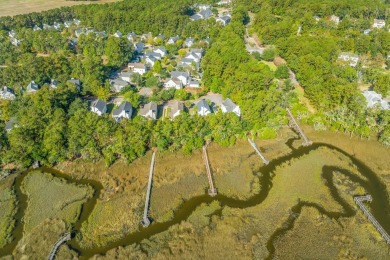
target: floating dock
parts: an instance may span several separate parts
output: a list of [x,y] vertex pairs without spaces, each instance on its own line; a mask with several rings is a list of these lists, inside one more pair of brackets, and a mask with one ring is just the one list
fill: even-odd
[[264,164],[268,165],[269,163],[269,162],[262,154],[257,147],[256,143],[250,139],[249,138],[248,136],[248,141],[251,145],[253,148],[257,153],[263,161],[264,163]]
[[304,141],[302,145],[305,146],[310,146],[312,143],[306,136],[298,124],[291,112],[288,108],[286,108],[287,114],[289,118],[289,126],[297,131],[303,140]]
[[147,227],[149,226],[151,222],[148,216],[148,212],[150,200],[150,196],[152,184],[152,180],[154,168],[155,154],[155,152],[153,152],[150,168],[148,184],[145,202],[145,206],[144,211],[143,218],[141,222],[141,225],[142,223],[143,227]]
[[69,241],[71,238],[71,232],[64,234],[56,243],[53,247],[48,257],[48,260],[54,260],[57,252],[60,246],[67,241]]
[[368,209],[363,203],[365,201],[371,202],[373,200],[372,199],[371,195],[367,195],[363,196],[360,196],[354,197],[354,201],[363,212],[370,221],[375,227],[389,245],[390,245],[390,237],[389,235],[379,223],[371,213]]
[[208,177],[209,185],[210,189],[209,187],[208,194],[212,197],[217,195],[217,190],[214,186],[211,172],[209,162],[206,147],[207,146],[203,146],[203,156],[205,163],[207,173]]

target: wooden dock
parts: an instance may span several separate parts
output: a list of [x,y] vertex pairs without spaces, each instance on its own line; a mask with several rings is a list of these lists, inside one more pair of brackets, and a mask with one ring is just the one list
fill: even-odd
[[372,199],[371,195],[366,195],[364,196],[360,196],[354,197],[354,201],[363,212],[366,216],[371,222],[389,245],[390,245],[390,237],[389,235],[379,223],[371,213],[368,209],[363,203],[365,201],[371,202],[373,200]]
[[211,172],[209,162],[207,153],[206,146],[203,146],[203,156],[205,163],[207,174],[208,175],[209,187],[210,187],[208,191],[209,195],[212,196],[212,197],[217,195],[217,190],[214,186]]
[[152,157],[151,162],[149,176],[147,191],[146,195],[144,212],[142,222],[141,220],[141,225],[142,223],[143,227],[147,227],[149,226],[151,222],[148,216],[148,212],[150,200],[150,196],[152,184],[152,180],[154,168],[155,154],[155,152],[154,151]]
[[67,241],[69,241],[71,238],[71,232],[64,234],[56,243],[53,247],[48,257],[48,260],[51,260],[55,259],[56,254],[60,246]]
[[303,140],[304,141],[302,145],[305,146],[310,146],[312,143],[306,136],[295,119],[291,112],[288,108],[286,108],[287,114],[289,118],[289,126],[297,131],[299,131],[298,132],[300,136]]
[[264,164],[268,165],[269,163],[269,162],[262,154],[257,147],[256,143],[253,141],[248,137],[248,141],[251,145],[253,148],[257,153],[263,161],[264,163]]

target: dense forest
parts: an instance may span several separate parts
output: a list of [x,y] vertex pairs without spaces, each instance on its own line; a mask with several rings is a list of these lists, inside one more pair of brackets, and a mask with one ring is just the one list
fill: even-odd
[[[217,26],[213,19],[190,22],[189,17],[195,11],[190,7],[196,1],[182,0],[149,1],[143,0],[136,1],[126,0],[117,3],[102,5],[77,6],[19,16],[0,18],[0,48],[8,50],[0,53],[0,86],[10,86],[17,95],[15,101],[0,101],[0,164],[16,162],[23,166],[30,166],[35,160],[49,165],[78,158],[97,161],[103,158],[108,165],[120,158],[130,162],[139,157],[152,147],[157,147],[161,150],[182,150],[186,153],[201,147],[206,140],[213,140],[222,145],[233,145],[236,139],[249,133],[265,138],[275,137],[279,128],[286,124],[285,107],[289,106],[305,122],[320,130],[325,129],[348,132],[364,137],[375,135],[385,144],[390,145],[390,115],[389,110],[367,109],[363,96],[359,93],[357,70],[362,72],[364,81],[383,94],[389,91],[388,71],[381,66],[389,52],[390,37],[387,31],[376,31],[368,35],[362,35],[361,30],[368,28],[373,18],[387,18],[385,11],[388,6],[379,1],[319,1],[237,0],[234,6],[231,23],[225,27]],[[105,100],[111,95],[107,79],[133,56],[134,49],[126,38],[97,37],[93,34],[81,35],[78,39],[76,48],[70,45],[69,40],[74,33],[74,28],[67,28],[60,32],[52,30],[33,31],[33,26],[67,21],[74,18],[81,19],[83,26],[113,34],[118,30],[124,33],[135,32],[139,34],[151,32],[155,35],[161,33],[167,36],[194,37],[197,41],[210,36],[211,42],[202,61],[204,92],[210,90],[232,99],[241,107],[242,115],[241,119],[232,114],[219,112],[205,117],[184,113],[172,121],[164,120],[151,121],[139,116],[117,123],[108,115],[100,117],[88,111],[88,100],[92,95]],[[136,92],[138,86],[133,86],[123,95],[135,105],[153,100],[158,102],[174,98],[184,100],[191,98],[191,94],[163,90],[146,99],[140,97]],[[250,30],[258,35],[263,44],[274,47],[261,55],[249,55],[245,47],[245,25],[249,22],[248,10],[256,16]],[[349,67],[336,63],[339,51],[348,51],[368,56],[372,66]],[[315,111],[311,113],[300,102],[288,78],[290,69],[295,73]],[[344,17],[337,28],[327,21],[314,22],[313,16],[325,17],[334,14]],[[288,62],[273,71],[263,60],[272,60],[278,54]],[[42,87],[37,93],[30,95],[23,94],[23,90],[32,79]],[[14,30],[19,38],[23,39],[18,47],[11,44],[8,35],[9,30]],[[151,71],[139,84],[154,86],[157,78]],[[17,118],[17,127],[7,134],[4,128],[5,123],[13,117]],[[65,83],[69,78],[79,78],[82,83],[82,92],[78,91],[73,84]],[[48,84],[52,78],[62,82],[57,89],[50,89]],[[295,34],[300,25],[303,29],[301,35]],[[179,49],[173,46],[171,52],[178,53]],[[160,72],[162,67],[152,69]],[[163,72],[157,77],[164,77]],[[216,1],[201,1],[211,3]]]

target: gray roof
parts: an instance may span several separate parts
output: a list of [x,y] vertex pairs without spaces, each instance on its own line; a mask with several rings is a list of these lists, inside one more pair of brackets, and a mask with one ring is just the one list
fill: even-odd
[[207,102],[203,99],[199,101],[196,105],[198,109],[198,112],[202,111],[201,110],[201,108],[205,108],[210,111],[210,107]]
[[129,83],[128,82],[118,78],[117,79],[111,80],[110,83],[112,85],[120,86],[124,87],[129,85]]
[[191,16],[191,19],[195,21],[203,19],[202,18],[202,16],[198,14],[195,14]]
[[79,79],[75,79],[73,78],[71,79],[66,82],[73,84],[77,86],[80,86],[81,84]]
[[233,103],[231,99],[228,98],[222,102],[222,105],[226,108],[227,112],[233,112],[233,110],[238,106],[234,103]]
[[8,131],[12,130],[12,129],[15,125],[16,121],[16,117],[11,117],[13,118],[9,118],[11,119],[7,122],[6,123],[5,127],[6,131]]
[[114,117],[120,115],[124,110],[125,112],[126,113],[132,113],[132,107],[131,103],[130,103],[126,101],[124,102],[122,102],[120,106],[116,109],[113,111],[113,115]]
[[28,92],[31,91],[35,91],[39,90],[39,88],[38,84],[37,84],[33,81],[31,81],[28,85],[26,89]]
[[189,73],[187,72],[176,71],[172,71],[171,73],[171,77],[174,78],[178,78],[179,76],[183,76],[187,78],[189,77]]
[[155,102],[151,102],[143,106],[140,110],[140,115],[141,115],[145,116],[148,112],[152,110],[153,112],[154,110],[156,114],[157,112],[157,104]]
[[171,105],[171,108],[170,117],[173,118],[174,114],[179,111],[183,111],[184,110],[184,106],[182,102],[177,101],[175,102]]
[[103,101],[99,99],[96,99],[96,100],[92,102],[91,106],[94,107],[100,111],[103,112],[105,107],[106,107],[106,103]]
[[207,9],[200,11],[199,14],[200,15],[204,18],[202,19],[206,19],[212,16],[212,12],[211,9]]
[[173,41],[174,43],[180,39],[180,37],[178,36],[173,36],[175,37],[171,37],[170,36],[169,41]]
[[59,85],[59,81],[58,81],[54,79],[52,79],[50,83],[50,87],[54,88],[58,86]]

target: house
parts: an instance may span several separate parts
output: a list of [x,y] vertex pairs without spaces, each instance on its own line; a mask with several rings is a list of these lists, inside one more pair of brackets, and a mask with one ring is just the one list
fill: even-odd
[[200,84],[198,80],[191,80],[188,85],[189,87],[194,88],[199,88],[200,86]]
[[8,32],[9,37],[11,38],[15,38],[16,36],[16,32],[13,30],[12,30]]
[[123,36],[123,35],[118,29],[113,36],[117,38],[122,38]]
[[64,23],[64,27],[67,28],[68,28],[72,25],[72,21],[65,21]]
[[134,42],[136,39],[137,35],[133,32],[130,33],[126,35],[128,36],[126,36],[127,38],[130,42]]
[[221,109],[223,113],[233,112],[234,113],[235,113],[239,118],[241,114],[240,109],[241,108],[234,103],[233,103],[231,99],[227,98],[227,99],[223,101],[221,105]]
[[192,15],[190,18],[190,20],[195,21],[201,20],[202,18],[202,16],[201,15],[197,13],[197,14]]
[[112,115],[116,122],[120,122],[122,118],[130,119],[132,115],[132,111],[133,109],[131,103],[124,101],[126,102],[122,102],[120,106],[116,109],[113,110],[113,114]]
[[198,49],[192,48],[191,50],[190,48],[190,53],[192,53],[196,55],[200,58],[204,57],[203,56],[203,49]]
[[206,10],[211,8],[211,5],[207,4],[198,4],[197,7],[198,9],[202,11],[202,10]]
[[136,42],[138,43],[134,43],[134,48],[137,53],[142,53],[144,49],[144,43],[140,42]]
[[140,115],[146,118],[156,120],[157,118],[158,111],[158,107],[156,103],[155,102],[151,102],[143,106],[140,110]]
[[90,29],[86,29],[85,34],[87,35],[91,33],[95,33],[95,30],[91,28]]
[[179,65],[183,67],[189,67],[193,65],[194,63],[195,65],[196,66],[194,67],[199,68],[199,63],[191,59],[185,58],[184,58],[180,61]]
[[181,38],[178,36],[174,36],[176,37],[170,37],[168,41],[167,40],[167,44],[174,44]]
[[205,116],[211,113],[210,107],[207,102],[203,99],[201,100],[196,104],[197,110],[198,115],[203,116]]
[[138,74],[142,75],[147,72],[147,68],[145,64],[139,63],[129,63],[128,66],[129,69],[135,73],[140,73]]
[[77,45],[77,41],[78,42],[76,38],[74,38],[70,40],[69,43],[72,48],[73,48]]
[[5,129],[7,132],[8,133],[15,127],[17,127],[16,121],[16,117],[12,117],[7,123],[6,121]]
[[77,19],[74,19],[73,22],[75,25],[80,25],[81,23],[81,21]]
[[154,48],[153,52],[156,53],[160,54],[162,58],[163,57],[167,54],[167,53],[166,49],[163,47],[156,47],[158,48]]
[[340,22],[340,17],[333,15],[330,17],[330,21],[334,22],[336,25]]
[[66,82],[69,83],[75,86],[76,86],[76,88],[79,92],[81,89],[81,83],[79,79],[72,78]]
[[184,86],[187,85],[190,79],[190,76],[188,72],[177,71],[173,71],[171,74],[171,75],[172,78],[176,78],[180,80]]
[[48,30],[52,28],[53,27],[47,24],[43,24],[43,28],[44,30]]
[[219,5],[228,5],[233,1],[231,0],[222,0],[217,3]]
[[107,33],[104,31],[100,31],[102,32],[96,32],[96,35],[97,37],[106,38],[108,37]]
[[205,39],[201,41],[205,43],[208,45],[210,45],[211,41],[209,37],[208,37]]
[[386,110],[390,109],[390,106],[388,102],[383,99],[382,100],[382,95],[375,92],[376,91],[371,91],[367,90],[362,93],[363,95],[366,99],[367,103],[367,107],[370,108],[375,107],[373,106],[379,105],[380,108]]
[[75,35],[77,38],[81,36],[80,35],[85,33],[84,29],[80,28],[79,28],[75,30]]
[[173,88],[180,89],[184,86],[183,85],[180,79],[176,78],[170,78],[169,80],[168,78],[164,84],[164,87],[167,88]]
[[225,26],[230,23],[231,19],[231,16],[229,15],[225,15],[221,17],[218,17],[216,20],[216,21],[223,25],[224,26]]
[[61,28],[61,24],[57,22],[54,22],[53,26],[55,30],[60,30]]
[[105,102],[99,99],[95,99],[91,104],[90,111],[100,116],[106,113],[107,111],[107,106]]
[[158,60],[155,56],[151,55],[152,56],[146,56],[145,61],[146,64],[152,67],[153,67],[156,61]]
[[357,64],[359,60],[359,56],[358,55],[347,52],[343,52],[339,55],[338,59],[342,60],[346,62],[350,62],[350,66],[355,67]]
[[57,80],[51,79],[50,86],[50,88],[56,89],[59,84],[59,82]]
[[195,42],[196,41],[192,38],[187,38],[184,42],[184,46],[188,48],[190,48]]
[[367,30],[364,30],[363,34],[364,32],[364,35],[368,35],[371,31],[370,29],[365,29]]
[[42,30],[39,26],[35,25],[33,28],[33,31],[41,31]]
[[350,66],[355,67],[357,64],[359,60],[359,56],[355,54],[354,54],[350,56]]
[[111,80],[110,83],[112,87],[111,88],[112,91],[115,92],[119,93],[123,88],[129,85],[129,82],[122,80],[124,79],[116,78],[118,79]]
[[207,19],[211,17],[212,16],[212,12],[211,9],[207,8],[209,9],[205,9],[201,11],[198,13],[202,18],[203,19]]
[[141,40],[143,41],[147,41],[151,36],[152,38],[152,34],[150,31],[149,33],[145,33],[141,35]]
[[11,38],[11,44],[15,46],[19,46],[20,45],[20,41],[19,40],[15,38]]
[[201,57],[194,53],[195,52],[191,52],[187,54],[184,58],[185,59],[191,60],[195,62],[199,62]]
[[158,35],[155,37],[154,36],[154,41],[158,41],[156,40],[161,39],[161,41],[164,41],[165,39],[164,35],[160,34]]
[[374,19],[374,22],[372,26],[373,28],[377,28],[379,29],[384,28],[386,24],[385,20],[379,19]]
[[169,116],[172,120],[173,119],[182,113],[183,110],[184,112],[184,107],[183,103],[178,101],[174,101],[170,106],[171,112],[170,110]]
[[33,93],[39,90],[39,88],[38,84],[37,84],[33,81],[31,81],[26,88],[26,92],[29,93]]
[[145,54],[145,57],[153,57],[157,60],[161,60],[162,56],[161,57],[161,53],[159,53],[152,51],[153,52],[149,52]]
[[132,75],[135,73],[133,71],[129,71],[127,72],[122,72],[117,76],[124,81],[129,82],[131,82]]
[[14,91],[6,86],[5,86],[0,89],[0,99],[10,100],[14,100],[15,98],[15,96]]

